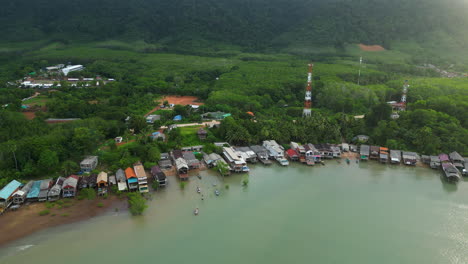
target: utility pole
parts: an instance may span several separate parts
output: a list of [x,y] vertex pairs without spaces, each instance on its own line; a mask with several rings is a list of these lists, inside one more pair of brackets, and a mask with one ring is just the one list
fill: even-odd
[[362,55],[360,58],[359,70],[358,73],[358,80],[357,84],[360,85],[360,81],[361,71],[362,59]]

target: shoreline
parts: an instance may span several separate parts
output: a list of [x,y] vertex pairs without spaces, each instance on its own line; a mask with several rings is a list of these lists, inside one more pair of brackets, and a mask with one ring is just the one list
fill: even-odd
[[[40,231],[50,228],[84,221],[104,214],[113,210],[124,211],[128,211],[128,204],[125,198],[120,198],[115,195],[111,195],[106,198],[98,197],[93,200],[80,200],[76,199],[59,200],[59,202],[45,203],[32,203],[28,205],[23,205],[18,211],[10,211],[0,217],[0,232],[2,235],[0,238],[0,246],[4,246]],[[340,158],[331,160],[342,161],[347,158],[353,161],[358,160],[360,163],[359,154],[354,152],[343,152]],[[168,177],[176,177],[175,169],[173,168],[164,171]],[[192,176],[209,168],[203,167],[192,171]],[[428,165],[418,161],[415,167],[430,168]],[[46,215],[40,215],[39,213],[45,210],[51,211]],[[46,204],[54,204],[53,208],[47,208]],[[380,162],[372,160],[364,162]],[[15,233],[10,231],[15,229]],[[398,164],[397,167],[403,164]]]
[[[0,217],[0,232],[3,236],[0,236],[0,246],[5,246],[13,242],[45,229],[78,222],[87,220],[96,217],[112,210],[127,211],[127,205],[126,199],[121,199],[114,195],[110,195],[107,199],[97,198],[94,200],[85,200],[71,199],[61,205],[59,203],[55,203],[53,208],[47,208],[45,203],[34,203],[27,205],[23,205],[18,211],[10,211]],[[46,215],[39,215],[39,213],[46,210],[50,212]]]

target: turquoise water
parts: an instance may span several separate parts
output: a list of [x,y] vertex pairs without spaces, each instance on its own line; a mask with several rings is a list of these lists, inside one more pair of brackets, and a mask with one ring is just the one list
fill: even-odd
[[[170,177],[170,183],[167,189],[154,194],[148,210],[143,217],[130,217],[127,212],[115,212],[83,222],[45,230],[0,249],[1,263],[125,263],[335,263],[468,263],[468,182],[460,182],[458,186],[446,184],[440,179],[440,172],[424,168],[410,168],[402,166],[387,166],[371,162],[351,165],[329,161],[326,166],[307,167],[297,164],[287,167],[255,165],[251,170],[248,187],[241,187],[242,175],[232,175],[224,179],[209,171],[202,172],[202,180],[192,176],[185,190],[180,190],[177,179]],[[197,186],[201,187],[205,197],[203,202],[195,190]],[[194,216],[192,210],[197,207],[201,208],[199,216]],[[221,190],[219,198],[214,195],[215,187]],[[229,184],[229,190],[224,189],[224,184]]]

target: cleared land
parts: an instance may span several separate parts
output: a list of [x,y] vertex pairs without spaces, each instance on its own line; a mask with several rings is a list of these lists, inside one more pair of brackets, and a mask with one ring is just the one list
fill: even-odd
[[200,102],[198,97],[193,96],[165,96],[162,100],[162,101],[166,101],[166,100],[170,103],[168,104],[181,105],[204,105],[204,103]]
[[360,49],[364,51],[383,51],[386,49],[379,45],[369,45],[359,44]]
[[[46,203],[34,203],[29,205],[25,205],[17,211],[9,211],[0,217],[0,232],[3,236],[0,236],[0,245],[4,245],[10,242],[46,228],[75,222],[91,218],[112,209],[118,208],[119,211],[124,211],[128,208],[125,200],[121,200],[114,196],[110,196],[106,199],[86,200],[79,200],[75,199],[69,200],[60,200],[53,203],[54,207],[47,209]],[[46,210],[50,211],[48,214],[41,216],[40,213]],[[102,202],[102,206],[97,205]],[[15,230],[15,232],[10,231]]]

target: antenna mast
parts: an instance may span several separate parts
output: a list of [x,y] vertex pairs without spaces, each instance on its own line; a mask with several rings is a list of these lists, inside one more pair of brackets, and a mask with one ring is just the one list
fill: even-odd
[[311,112],[312,102],[311,103],[312,95],[312,78],[313,64],[308,64],[309,68],[307,82],[307,86],[305,96],[305,100],[303,113],[303,117],[309,117],[311,116]]

